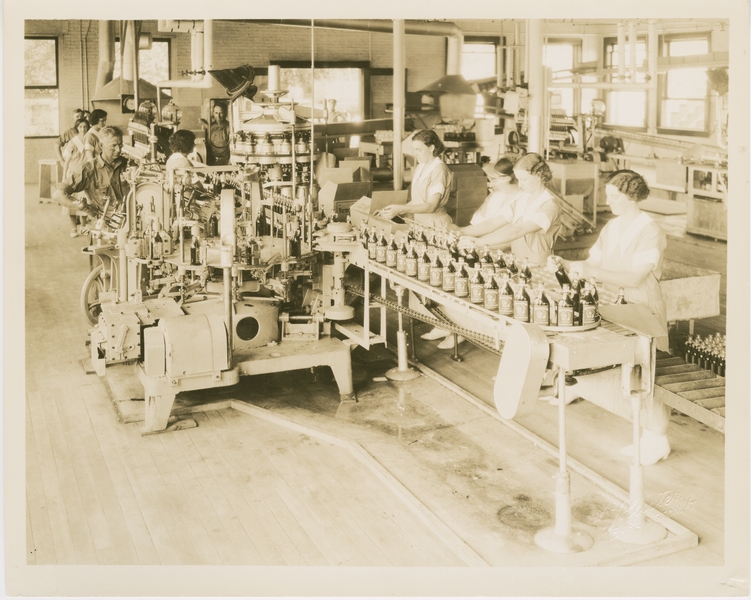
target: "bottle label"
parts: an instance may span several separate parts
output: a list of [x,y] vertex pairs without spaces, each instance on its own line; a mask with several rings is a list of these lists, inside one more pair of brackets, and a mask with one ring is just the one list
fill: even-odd
[[418,279],[421,281],[428,281],[430,278],[430,264],[421,263],[418,268]]
[[482,304],[484,301],[484,288],[483,284],[475,284],[470,285],[470,302],[477,304]]
[[485,308],[490,310],[494,310],[498,309],[499,305],[499,299],[497,290],[491,289],[484,289],[484,304]]
[[393,267],[397,266],[397,251],[389,248],[386,252],[386,266]]
[[458,297],[467,297],[469,294],[468,283],[468,279],[465,277],[455,277],[454,281],[455,289],[455,295]]
[[574,312],[573,307],[567,306],[559,306],[558,315],[558,326],[567,327],[574,325]]
[[583,325],[587,325],[594,324],[597,319],[597,313],[595,305],[584,305],[582,313],[582,321]]
[[407,276],[413,277],[417,276],[417,258],[406,258],[406,272]]
[[400,272],[405,272],[406,270],[406,254],[397,254],[396,263],[397,270]]
[[513,301],[513,297],[509,295],[499,295],[499,313],[503,315],[510,316],[514,315]]
[[369,242],[368,245],[368,249],[369,259],[376,259],[376,251],[377,247],[375,242]]
[[525,300],[515,300],[514,303],[513,309],[514,319],[524,322],[529,322],[529,303]]
[[443,275],[443,268],[431,267],[430,272],[430,286],[440,287],[442,285]]
[[549,306],[544,305],[534,306],[533,315],[533,322],[539,325],[548,326],[550,323],[550,315]]
[[446,271],[443,275],[443,280],[442,287],[444,291],[454,291],[455,282],[455,278],[454,274]]
[[384,246],[377,246],[376,249],[376,258],[377,262],[383,263],[386,262],[386,247]]

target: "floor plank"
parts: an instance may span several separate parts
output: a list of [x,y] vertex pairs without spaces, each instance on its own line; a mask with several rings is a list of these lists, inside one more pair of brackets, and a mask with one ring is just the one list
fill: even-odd
[[35,437],[29,407],[30,402],[27,402],[26,411],[26,473],[27,495],[27,519],[31,527],[33,540],[27,539],[27,550],[30,546],[29,554],[35,564],[51,565],[57,562],[54,539],[50,522],[50,516],[48,511]]

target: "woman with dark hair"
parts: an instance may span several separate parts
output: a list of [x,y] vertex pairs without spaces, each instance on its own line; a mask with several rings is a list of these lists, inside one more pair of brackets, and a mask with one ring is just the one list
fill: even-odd
[[174,173],[176,169],[184,169],[193,167],[199,164],[192,160],[189,155],[194,152],[195,142],[195,134],[189,130],[177,130],[169,137],[169,145],[171,154],[165,165],[170,189],[174,183]]
[[[616,292],[623,287],[627,303],[645,304],[667,333],[667,314],[659,283],[667,238],[661,228],[639,208],[639,202],[649,196],[649,188],[642,176],[632,170],[619,170],[610,175],[605,187],[607,202],[616,218],[607,223],[589,253],[589,258],[582,262],[571,262],[555,258],[572,272],[576,272],[583,278],[594,278],[603,284],[604,288]],[[636,349],[641,356],[638,362],[648,367],[642,369],[643,385],[648,391],[644,405],[644,429],[641,441],[641,463],[649,466],[670,455],[670,446],[666,435],[669,418],[669,409],[653,395],[653,380],[656,349],[667,350],[667,336],[654,338],[649,348]],[[567,393],[567,403],[579,396],[589,399],[594,394],[598,399],[598,403],[625,417],[630,416],[630,408],[620,392],[620,371],[616,369],[600,374],[577,377],[578,382],[573,393]],[[633,455],[633,446],[622,449],[622,454]],[[548,269],[557,268],[556,261],[550,260]]]
[[440,157],[445,148],[437,134],[431,130],[420,130],[412,137],[412,146],[417,163],[410,188],[409,201],[405,204],[394,204],[384,207],[381,211],[381,216],[387,219],[406,214],[412,214],[418,224],[433,228],[447,228],[452,222],[445,209],[452,187],[453,175]]
[[[70,174],[76,171],[80,171],[85,160],[85,148],[84,139],[89,129],[89,124],[87,120],[79,118],[75,123],[73,128],[77,131],[76,135],[67,142],[62,150],[62,156],[64,160],[63,169],[63,181],[67,180]],[[82,213],[77,215],[73,209],[63,206],[62,209],[63,214],[69,217],[71,225],[70,236],[75,237],[87,233],[86,222],[86,216]]]
[[91,161],[100,151],[101,144],[99,138],[99,132],[106,126],[107,118],[107,112],[101,109],[95,109],[90,113],[89,120],[90,128],[84,139],[86,161]]
[[514,162],[504,157],[498,160],[494,165],[487,163],[482,168],[486,175],[491,192],[482,205],[472,216],[470,225],[477,225],[499,215],[504,206],[511,203],[521,192],[517,184],[517,180],[513,172]]
[[527,259],[530,265],[544,265],[547,258],[551,253],[552,245],[560,230],[559,209],[553,194],[546,186],[552,178],[552,173],[548,165],[539,154],[529,153],[518,160],[513,167],[513,172],[518,181],[518,186],[522,193],[511,202],[502,208],[499,215],[481,223],[458,229],[462,236],[459,243],[464,246],[472,244],[487,245],[491,247],[505,247],[510,244],[511,250],[517,258]]

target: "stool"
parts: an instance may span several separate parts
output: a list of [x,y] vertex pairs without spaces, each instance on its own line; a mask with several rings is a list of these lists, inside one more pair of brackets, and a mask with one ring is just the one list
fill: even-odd
[[38,161],[39,169],[39,199],[51,199],[53,191],[56,185],[61,179],[61,165],[57,159],[41,159]]

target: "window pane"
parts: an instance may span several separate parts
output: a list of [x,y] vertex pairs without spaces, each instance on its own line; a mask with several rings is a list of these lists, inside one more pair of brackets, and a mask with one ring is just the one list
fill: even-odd
[[544,46],[543,55],[543,62],[545,66],[551,68],[554,80],[570,80],[570,73],[568,73],[573,67],[573,57],[574,49],[571,44],[548,44]]
[[24,135],[28,137],[35,136],[55,136],[59,135],[58,89],[25,89],[25,130]]
[[646,93],[638,91],[614,91],[609,93],[608,98],[606,118],[608,123],[618,125],[643,127],[645,124]]
[[[644,67],[647,61],[646,43],[637,41],[636,46],[636,68]],[[613,45],[608,57],[609,58],[607,67],[619,67],[619,53],[617,45]],[[631,54],[628,42],[625,48],[625,68],[628,76],[631,62]],[[641,83],[645,82],[646,73],[640,72],[636,73],[636,82]]]
[[494,44],[464,44],[462,50],[462,59],[461,74],[468,80],[482,79],[492,77],[496,75],[496,50]]
[[[151,50],[139,50],[139,77],[155,85],[160,81],[168,80],[170,78],[169,63],[169,41],[153,41]],[[121,77],[121,64],[120,41],[115,41],[115,64],[113,74],[113,78]]]
[[688,68],[686,69],[675,69],[668,72],[667,77],[667,98],[704,99],[707,94],[707,85],[706,70],[701,68]]
[[[335,100],[336,104],[333,109],[334,115],[329,115],[329,120],[348,121],[361,121],[363,117],[363,95],[362,70],[358,68],[315,68],[315,90],[316,108],[321,108],[323,100]],[[288,96],[296,101],[299,105],[311,106],[311,80],[310,69],[281,68],[280,81],[283,89],[289,90]]]
[[661,127],[673,129],[704,131],[705,127],[705,114],[706,106],[704,100],[672,100],[668,99],[663,101],[661,109]]
[[56,41],[53,39],[25,39],[25,86],[57,86],[56,51]]
[[686,56],[707,54],[709,51],[708,39],[696,39],[694,40],[673,40],[668,42],[668,52],[669,56]]

